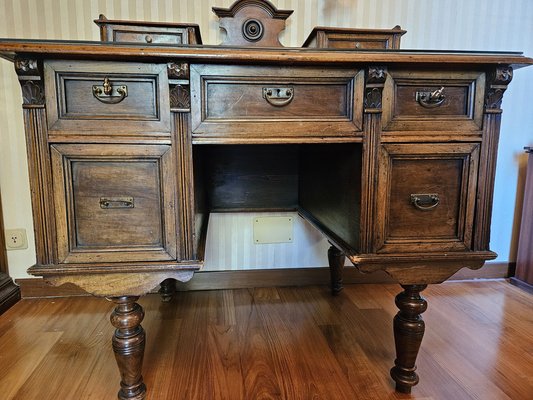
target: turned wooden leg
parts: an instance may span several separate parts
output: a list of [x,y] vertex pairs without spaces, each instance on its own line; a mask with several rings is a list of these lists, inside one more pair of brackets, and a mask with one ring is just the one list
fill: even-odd
[[161,282],[160,286],[159,293],[163,302],[169,302],[171,301],[173,296],[176,291],[176,280],[172,278],[168,278]]
[[139,297],[131,296],[110,298],[117,305],[110,318],[112,325],[117,328],[112,340],[112,344],[118,366],[121,376],[121,388],[118,394],[119,400],[141,400],[145,399],[146,393],[146,387],[143,381],[141,373],[145,344],[145,332],[141,325],[140,325],[144,317],[144,311],[140,305],[136,303]]
[[332,245],[328,250],[328,258],[330,270],[331,278],[331,289],[332,295],[338,295],[342,291],[343,287],[343,272],[345,260],[345,256],[342,251],[341,251]]
[[390,373],[396,384],[396,391],[404,393],[410,393],[412,387],[418,383],[419,378],[415,371],[416,369],[416,360],[424,333],[425,329],[425,325],[421,315],[427,308],[427,303],[425,299],[420,296],[420,292],[425,289],[428,285],[401,285],[405,290],[396,296],[395,303],[400,310],[394,318],[394,332],[396,352],[395,366],[391,369]]

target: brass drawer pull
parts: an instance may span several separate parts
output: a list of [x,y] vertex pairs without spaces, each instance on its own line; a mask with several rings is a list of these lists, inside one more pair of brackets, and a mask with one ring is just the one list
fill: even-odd
[[104,82],[102,86],[94,85],[92,87],[93,96],[98,100],[103,103],[110,104],[116,104],[121,102],[128,94],[127,90],[127,86],[123,85],[116,88],[113,87],[108,77],[104,77]]
[[100,198],[100,207],[103,209],[115,209],[134,208],[134,197],[117,197],[115,198]]
[[277,107],[281,107],[289,104],[293,100],[294,94],[294,90],[291,86],[286,88],[263,88],[262,93],[263,98],[271,105]]
[[415,97],[416,101],[422,106],[426,108],[434,108],[442,105],[446,98],[444,91],[444,87],[431,92],[429,91],[417,91]]
[[411,194],[410,199],[411,203],[418,209],[422,211],[428,211],[433,209],[437,207],[440,203],[440,199],[438,194]]

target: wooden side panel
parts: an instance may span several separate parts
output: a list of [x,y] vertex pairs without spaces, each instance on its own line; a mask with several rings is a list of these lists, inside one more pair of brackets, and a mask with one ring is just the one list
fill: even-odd
[[304,211],[304,216],[310,216],[315,224],[320,228],[325,228],[327,234],[331,234],[340,239],[355,251],[359,251],[360,243],[361,178],[361,153],[362,149],[360,144],[329,144],[327,145],[306,145],[301,147],[300,156],[299,204]]

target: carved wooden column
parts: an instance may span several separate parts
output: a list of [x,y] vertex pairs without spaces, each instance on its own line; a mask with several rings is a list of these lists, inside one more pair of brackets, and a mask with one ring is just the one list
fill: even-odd
[[[170,88],[169,90],[173,148],[176,155],[178,173],[176,177],[177,183],[179,208],[183,211],[178,217],[178,233],[180,260],[195,260],[193,244],[194,243],[193,198],[191,185],[193,181],[192,156],[192,142],[189,130],[190,104],[190,77],[189,64],[181,62],[168,62],[167,67]],[[161,282],[159,292],[163,302],[170,302],[176,290],[177,280],[170,278]]]
[[415,371],[416,369],[416,360],[424,333],[425,329],[425,325],[421,315],[427,308],[427,301],[419,295],[428,285],[402,285],[404,291],[397,295],[395,301],[396,305],[400,310],[394,318],[394,332],[396,352],[395,366],[390,371],[391,377],[396,381],[396,390],[403,393],[410,393],[412,387],[418,383],[419,378]]
[[52,183],[45,104],[45,95],[42,62],[34,59],[16,58],[14,65],[22,91],[24,121],[28,159],[28,166],[31,191],[35,238],[37,265],[46,265],[56,263],[56,235],[53,197],[51,192],[52,188]]
[[361,244],[360,253],[373,253],[374,239],[375,230],[374,227],[374,215],[376,208],[375,202],[377,197],[376,193],[377,185],[379,151],[381,143],[382,95],[387,74],[385,67],[379,66],[371,66],[366,70],[365,79],[364,114],[364,126],[363,149],[362,171],[361,186],[362,193],[361,200],[361,228],[360,232]]
[[509,66],[499,66],[487,74],[486,89],[485,97],[482,144],[480,156],[478,189],[475,221],[476,219],[476,229],[474,233],[473,250],[489,250],[491,216],[492,212],[492,205],[497,153],[499,138],[501,118],[502,111],[501,106],[504,93],[513,76],[513,69]]
[[330,271],[331,279],[331,291],[332,295],[338,295],[343,289],[343,272],[345,260],[345,256],[343,252],[333,245],[332,244],[328,251],[328,259]]
[[116,329],[115,333],[112,340],[112,344],[118,366],[121,376],[121,388],[118,394],[119,400],[141,400],[145,399],[146,393],[146,387],[143,381],[141,373],[145,346],[145,332],[141,325],[140,325],[144,317],[144,312],[141,306],[136,303],[139,297],[133,296],[122,296],[109,299],[116,304],[116,308],[112,313],[110,318],[112,324]]

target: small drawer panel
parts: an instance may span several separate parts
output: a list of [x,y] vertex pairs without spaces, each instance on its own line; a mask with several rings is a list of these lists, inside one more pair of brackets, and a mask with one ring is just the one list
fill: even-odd
[[170,132],[168,89],[168,80],[165,65],[149,64],[135,64],[104,62],[79,62],[49,61],[45,65],[48,117],[49,130],[52,135],[55,131],[68,130],[101,132],[104,128],[110,128],[106,134],[112,135],[127,132]]
[[172,44],[177,45],[200,44],[202,43],[199,26],[197,24],[175,23],[156,22],[121,20],[109,20],[102,13],[98,19],[94,21],[100,28],[100,37],[102,41],[122,42],[152,44]]
[[113,42],[130,42],[152,44],[172,44],[176,45],[188,43],[187,38],[187,29],[180,29],[175,32],[163,32],[155,30],[138,31],[134,30],[113,30]]
[[345,34],[333,34],[327,36],[327,45],[324,47],[330,48],[355,50],[364,49],[387,49],[394,48],[392,35],[373,35],[371,36],[367,35]]
[[399,26],[389,29],[360,29],[344,28],[322,27],[315,27],[304,43],[302,47],[328,48],[332,48],[349,50],[372,49],[400,49],[401,36],[407,32]]
[[377,229],[379,236],[376,251],[381,252],[404,252],[468,250],[471,246],[471,239],[475,200],[479,144],[430,144],[417,146],[409,145],[383,145],[380,156],[382,168],[379,174],[378,214]]
[[435,135],[440,131],[455,131],[459,134],[478,134],[482,127],[483,101],[485,86],[485,74],[477,72],[461,72],[405,71],[391,70],[388,74],[383,95],[383,130],[385,134],[391,131],[404,132],[408,134],[413,131],[428,131]]
[[234,136],[239,137],[298,136],[359,136],[362,128],[362,105],[363,73],[358,70],[342,69],[325,71],[317,68],[294,68],[196,65],[191,67],[192,128],[194,136]]
[[56,197],[56,214],[59,232],[58,247],[61,262],[68,263],[128,261],[176,260],[176,235],[175,228],[173,180],[165,178],[172,169],[172,153],[169,146],[67,145],[53,145],[52,150],[54,190]]

